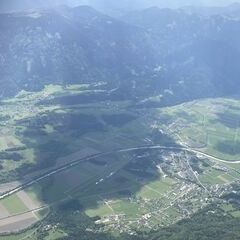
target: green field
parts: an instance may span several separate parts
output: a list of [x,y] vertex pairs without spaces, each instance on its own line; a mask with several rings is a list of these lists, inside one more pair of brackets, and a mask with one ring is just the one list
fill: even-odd
[[[226,160],[240,160],[240,153],[239,149],[240,137],[240,112],[238,107],[240,103],[238,99],[216,99],[210,100],[202,100],[184,104],[160,110],[159,116],[161,123],[158,128],[165,130],[181,144],[185,143],[188,146],[192,148],[198,149],[216,157]],[[168,120],[161,120],[161,118],[166,119]]]
[[[4,116],[0,115],[1,132],[0,143],[0,182],[13,181],[17,179],[19,175],[25,177],[30,174],[53,166],[57,163],[57,159],[85,148],[92,148],[102,152],[109,151],[114,149],[144,144],[144,138],[152,132],[149,127],[141,120],[141,116],[137,111],[126,109],[131,103],[126,101],[118,102],[100,102],[86,103],[85,96],[91,94],[95,96],[99,91],[88,85],[70,85],[65,87],[50,85],[45,87],[41,92],[29,93],[31,92],[22,92],[14,98],[3,101],[1,106]],[[81,103],[83,97],[84,103]]]
[[[68,163],[76,159],[80,160],[84,155],[81,151],[87,151],[87,155],[106,152],[113,152],[103,156],[81,162],[75,166],[46,178],[25,190],[29,197],[39,205],[49,206],[43,210],[42,214],[36,213],[42,222],[43,226],[50,226],[47,230],[40,226],[37,232],[28,231],[19,235],[0,238],[4,240],[19,239],[37,239],[40,233],[44,235],[43,239],[48,240],[60,239],[69,234],[73,225],[80,231],[86,231],[110,232],[111,234],[128,233],[132,230],[147,231],[169,226],[198,212],[210,202],[215,200],[209,192],[219,186],[226,189],[226,194],[230,185],[240,179],[240,164],[226,163],[196,157],[193,153],[169,149],[163,150],[133,150],[125,153],[114,151],[121,148],[129,148],[151,144],[167,146],[175,144],[204,152],[227,161],[240,160],[239,144],[240,140],[240,126],[239,99],[227,99],[201,100],[172,107],[149,109],[141,109],[132,107],[132,103],[127,101],[98,101],[98,94],[105,92],[88,85],[71,85],[63,87],[50,85],[40,92],[32,93],[22,92],[16,97],[3,102],[4,111],[8,117],[1,117],[0,124],[2,125],[0,141],[0,181],[4,182],[28,180],[41,175],[47,171]],[[17,214],[29,210],[16,194],[3,200],[3,205],[10,214]],[[235,207],[231,209],[225,206],[222,210],[229,213],[232,217],[239,217],[239,212]],[[97,98],[94,102],[88,102],[89,94]]]
[[22,202],[16,194],[14,195],[13,195],[9,197],[8,197],[1,201],[4,206],[8,211],[9,213],[14,215],[15,214],[23,213],[24,212],[28,211],[28,209],[26,205]]

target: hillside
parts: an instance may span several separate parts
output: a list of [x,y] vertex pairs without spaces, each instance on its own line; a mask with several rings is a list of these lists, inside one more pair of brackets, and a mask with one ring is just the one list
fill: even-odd
[[127,98],[136,100],[138,104],[147,104],[168,105],[198,98],[238,94],[239,90],[234,87],[240,81],[238,77],[240,73],[238,65],[240,54],[238,44],[240,37],[237,33],[240,26],[240,20],[219,16],[213,16],[205,17],[201,15],[187,13],[183,10],[176,10],[153,8],[129,13],[120,20],[105,15],[89,7],[82,6],[75,8],[61,7],[56,10],[34,11],[0,15],[1,41],[0,39],[1,63],[0,67],[1,77],[1,97],[13,96],[22,90],[40,90],[47,84],[64,84],[105,82],[108,90],[114,89],[120,99]]
[[144,0],[128,1],[97,0],[81,1],[92,6],[76,6],[80,1],[38,1],[24,0],[16,4],[15,0],[3,1],[0,5],[0,12],[8,12],[15,7],[14,12],[0,14],[0,216],[0,240],[102,240],[220,240],[239,240],[240,232],[240,85],[240,9],[237,3],[227,7],[219,7],[226,2],[222,0],[217,7],[208,7],[216,1],[202,1],[202,7],[196,7],[201,1],[180,1],[191,6],[173,9],[180,2],[173,0],[166,3],[172,8],[150,7],[154,4],[163,4],[167,1]]

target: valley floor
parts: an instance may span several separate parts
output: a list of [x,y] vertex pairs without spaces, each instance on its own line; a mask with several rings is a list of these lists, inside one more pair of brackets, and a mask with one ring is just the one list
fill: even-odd
[[[15,98],[6,100],[1,105],[0,165],[0,179],[2,183],[0,187],[0,233],[21,232],[6,236],[1,236],[0,239],[38,239],[41,235],[43,239],[59,239],[73,235],[71,226],[75,226],[77,232],[88,235],[109,234],[116,237],[121,235],[134,236],[140,232],[157,231],[193,217],[204,209],[216,209],[229,218],[238,219],[240,215],[238,198],[240,186],[240,157],[239,146],[240,112],[238,99],[214,99],[202,100],[171,107],[146,109],[136,108],[129,102],[113,102],[109,101],[80,104],[77,99],[86,93],[81,86],[68,87],[48,86],[40,93],[22,93]],[[94,90],[89,86],[88,93]]]

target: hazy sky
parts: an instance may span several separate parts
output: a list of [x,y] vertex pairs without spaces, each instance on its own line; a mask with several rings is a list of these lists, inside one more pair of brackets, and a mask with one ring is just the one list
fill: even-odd
[[84,2],[91,5],[91,4],[101,6],[101,5],[110,6],[114,6],[120,7],[121,5],[126,6],[128,5],[130,8],[134,6],[135,7],[139,7],[144,6],[148,7],[153,5],[161,7],[180,7],[188,5],[201,6],[225,6],[231,4],[235,2],[240,2],[240,0],[73,0],[71,1],[76,3],[83,2]]
[[[228,5],[235,2],[240,2],[240,0],[66,0],[66,1],[75,3],[82,3],[98,5],[104,4],[107,5],[114,5],[118,6],[125,5],[129,5],[130,7],[134,5],[140,5],[138,6],[145,5],[145,6],[152,5],[156,5],[166,7],[179,7],[187,5],[209,6],[221,6]],[[50,1],[52,0],[47,0]]]
[[0,12],[8,11],[21,10],[25,10],[31,8],[51,7],[57,5],[62,4],[71,5],[88,4],[99,9],[127,9],[131,10],[141,8],[153,6],[166,7],[180,7],[188,5],[201,6],[222,6],[230,4],[236,2],[240,2],[240,0],[0,0]]

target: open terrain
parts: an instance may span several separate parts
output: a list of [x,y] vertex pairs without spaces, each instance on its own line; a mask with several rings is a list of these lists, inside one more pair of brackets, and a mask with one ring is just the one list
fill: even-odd
[[158,127],[170,135],[181,145],[198,150],[218,158],[228,161],[240,160],[239,143],[240,145],[240,115],[239,98],[234,98],[232,99],[211,99],[196,101],[175,106],[176,107],[165,108],[159,112],[159,115],[162,120]]
[[[93,0],[107,7],[96,6],[101,12],[89,6],[68,7],[60,6],[53,9],[31,9],[27,11],[2,14],[4,3],[0,3],[0,240],[178,240],[240,240],[240,67],[240,5],[236,4],[226,7],[184,7],[180,9],[166,9],[155,7],[141,9],[141,2],[150,0],[139,0],[138,10],[134,6],[136,1]],[[159,0],[151,0],[152,5],[158,5]],[[35,0],[37,6],[44,0]],[[26,1],[21,0],[21,10]],[[85,4],[93,2],[84,0]]]
[[[1,160],[0,178],[1,182],[0,219],[0,232],[5,234],[12,231],[20,231],[18,235],[2,236],[0,239],[38,239],[40,235],[47,239],[57,239],[70,235],[70,224],[77,224],[80,231],[93,234],[110,233],[114,235],[125,234],[135,235],[138,231],[152,231],[175,224],[182,220],[193,216],[203,209],[218,203],[217,207],[233,218],[239,218],[239,206],[233,201],[236,197],[228,194],[237,193],[240,179],[240,153],[238,153],[239,131],[239,99],[230,99],[200,100],[174,107],[146,109],[137,107],[132,103],[125,101],[109,101],[105,99],[89,102],[89,95],[99,98],[101,85],[73,85],[65,87],[50,85],[38,93],[22,92],[16,97],[3,101],[1,105],[1,127],[2,135],[0,156]],[[84,218],[87,225],[82,224]]]

